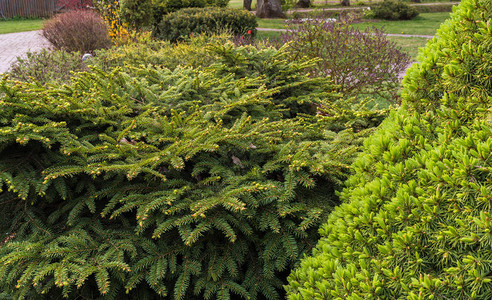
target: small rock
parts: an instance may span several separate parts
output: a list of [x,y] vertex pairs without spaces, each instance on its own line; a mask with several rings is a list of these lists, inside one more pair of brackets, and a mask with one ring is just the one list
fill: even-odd
[[83,61],[84,61],[93,57],[92,54],[88,53],[87,53],[83,55],[82,60]]

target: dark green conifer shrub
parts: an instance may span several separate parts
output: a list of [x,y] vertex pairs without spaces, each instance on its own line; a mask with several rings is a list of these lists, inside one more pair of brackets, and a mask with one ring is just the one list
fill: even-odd
[[492,299],[492,253],[491,242],[492,218],[492,116],[491,112],[492,88],[492,51],[491,2],[487,0],[464,0],[419,56],[419,63],[408,72],[404,85],[404,106],[385,121],[375,135],[366,140],[363,154],[353,164],[354,172],[341,196],[344,203],[335,210],[320,231],[322,237],[311,257],[304,259],[298,269],[291,273],[288,287],[289,299]]
[[207,7],[203,8],[189,8],[180,10],[163,16],[159,24],[154,28],[153,35],[157,38],[174,42],[184,39],[191,35],[204,34],[219,34],[226,31],[232,35],[245,35],[249,32],[253,37],[256,33],[257,22],[255,16],[249,12],[245,10],[230,8]]
[[385,0],[370,6],[373,17],[377,19],[394,20],[411,20],[419,15],[417,9],[400,0]]
[[151,40],[144,42],[131,43],[117,47],[113,47],[109,49],[96,51],[96,55],[90,63],[105,71],[110,71],[116,67],[120,67],[125,68],[129,66],[137,67],[141,65],[145,66],[150,65],[158,67],[167,68],[173,70],[179,66],[196,68],[209,66],[215,62],[217,58],[214,52],[208,50],[207,45],[216,43],[225,44],[230,38],[227,34],[209,36],[207,35],[199,35],[193,36],[184,41],[173,44],[168,41],[156,40]]
[[147,67],[119,69],[106,73],[96,70],[78,75],[73,84],[48,88],[29,83],[0,81],[0,233],[0,289],[19,299],[57,299],[63,296],[72,299],[159,299],[280,299],[287,274],[302,255],[311,249],[318,237],[317,227],[338,201],[334,192],[347,173],[348,167],[361,141],[384,116],[384,112],[355,109],[356,104],[332,94],[332,84],[324,78],[308,78],[302,70],[313,66],[313,62],[292,62],[285,54],[274,49],[236,48],[229,44],[210,48],[219,58],[216,64],[203,70],[188,68],[167,69]]

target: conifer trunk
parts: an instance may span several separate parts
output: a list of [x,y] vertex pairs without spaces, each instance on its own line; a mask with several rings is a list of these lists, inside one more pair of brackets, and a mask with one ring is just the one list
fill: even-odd
[[283,11],[282,12],[281,1],[279,0],[258,0],[257,5],[256,16],[260,18],[285,18],[285,15]]

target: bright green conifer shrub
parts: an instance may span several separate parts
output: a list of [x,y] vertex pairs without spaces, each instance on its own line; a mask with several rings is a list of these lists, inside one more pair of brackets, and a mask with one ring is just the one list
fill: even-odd
[[332,94],[333,86],[324,78],[309,78],[302,70],[312,68],[314,62],[292,62],[284,52],[271,49],[258,50],[252,47],[235,48],[230,44],[210,47],[219,60],[206,69],[181,68],[127,67],[124,73],[117,69],[108,74],[98,70],[77,75],[72,85],[44,87],[31,83],[0,81],[0,233],[0,291],[8,292],[16,299],[58,299],[64,296],[70,299],[245,299],[282,299],[282,287],[290,270],[302,255],[311,249],[319,237],[316,229],[338,200],[334,192],[345,175],[361,141],[384,116],[384,112],[357,109],[356,104]]
[[420,54],[419,61],[407,74],[404,85],[404,106],[385,121],[375,135],[366,140],[363,153],[353,165],[355,173],[348,181],[342,195],[343,204],[334,211],[320,231],[322,237],[311,257],[305,258],[300,267],[291,273],[288,287],[289,299],[492,299],[492,287],[492,102],[492,3],[488,0],[464,0]]
[[157,38],[174,42],[184,39],[191,35],[204,34],[219,34],[226,31],[233,35],[248,35],[255,36],[257,24],[256,17],[246,10],[230,8],[207,7],[203,8],[186,8],[163,16],[159,24],[154,28],[153,35]]

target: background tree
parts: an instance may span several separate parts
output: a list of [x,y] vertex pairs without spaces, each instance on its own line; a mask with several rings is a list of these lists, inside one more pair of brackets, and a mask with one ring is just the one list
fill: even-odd
[[243,8],[244,8],[249,11],[253,10],[252,9],[251,7],[252,3],[252,0],[244,0],[243,3]]
[[152,23],[153,15],[153,6],[151,0],[121,0],[120,4],[119,15],[122,21],[127,23],[136,30],[136,33],[144,27],[149,25]]
[[310,0],[299,0],[296,5],[296,7],[301,8],[307,8],[311,6],[311,4]]
[[285,18],[285,15],[282,9],[281,2],[280,0],[258,0],[257,5],[256,16],[260,18]]

